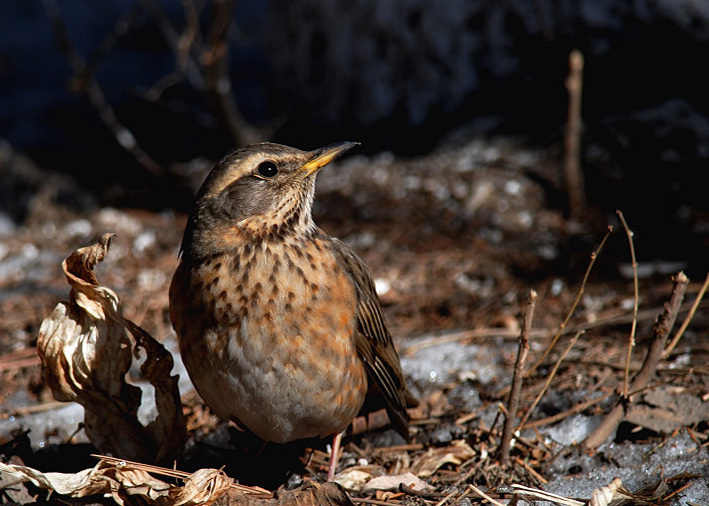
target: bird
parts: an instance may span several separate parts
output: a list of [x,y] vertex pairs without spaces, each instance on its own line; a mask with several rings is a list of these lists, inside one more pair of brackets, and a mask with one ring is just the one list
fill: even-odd
[[216,415],[244,427],[266,442],[285,443],[302,439],[333,437],[327,481],[334,479],[341,436],[366,403],[385,407],[392,425],[408,442],[409,436],[407,408],[416,402],[407,389],[401,365],[368,267],[348,245],[324,232],[313,221],[312,208],[318,171],[359,143],[340,142],[310,151],[273,143],[255,143],[232,151],[217,162],[198,191],[185,228],[177,266],[169,288],[169,311],[184,365],[197,392]]

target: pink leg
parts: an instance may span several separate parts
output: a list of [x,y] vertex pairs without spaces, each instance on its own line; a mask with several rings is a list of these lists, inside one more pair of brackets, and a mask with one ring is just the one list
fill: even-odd
[[332,448],[329,465],[327,481],[329,482],[333,481],[336,471],[337,466],[339,459],[339,454],[341,441],[343,433],[338,433],[333,436]]

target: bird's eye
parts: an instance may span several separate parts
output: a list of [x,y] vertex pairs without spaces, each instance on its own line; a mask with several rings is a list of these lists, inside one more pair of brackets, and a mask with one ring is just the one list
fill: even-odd
[[265,161],[260,163],[257,169],[258,173],[262,177],[267,178],[271,178],[278,174],[278,169],[276,164],[270,161]]

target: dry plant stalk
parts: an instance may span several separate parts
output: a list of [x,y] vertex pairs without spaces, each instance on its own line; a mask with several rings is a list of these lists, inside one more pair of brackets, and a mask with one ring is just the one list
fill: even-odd
[[583,72],[584,63],[583,54],[578,50],[572,50],[569,56],[569,73],[565,83],[569,95],[568,106],[568,115],[565,139],[565,159],[564,166],[566,182],[569,199],[570,216],[574,219],[581,218],[585,210],[586,202],[584,178],[580,165],[580,153],[582,126],[581,112],[582,106]]
[[[689,280],[683,272],[679,272],[673,279],[674,283],[669,302],[665,304],[665,309],[653,328],[653,337],[641,369],[635,377],[629,388],[629,392],[637,392],[647,387],[654,374],[661,359],[670,332],[677,317]],[[583,442],[583,446],[590,449],[600,446],[613,434],[626,415],[628,404],[633,402],[632,395],[619,403],[608,413],[599,427]]]
[[635,338],[638,318],[639,292],[637,269],[637,264],[633,239],[633,233],[628,226],[623,214],[619,209],[616,212],[626,233],[631,257],[631,263],[633,271],[634,300],[633,311],[633,316],[631,330],[628,341],[628,347],[626,356],[624,380],[623,385],[623,396],[627,398],[629,394],[628,388],[630,373],[630,364],[632,356],[632,352],[635,346]]
[[[62,264],[67,279],[71,287],[69,302],[61,302],[41,324],[38,340],[37,351],[41,359],[44,378],[58,401],[79,402],[85,409],[85,431],[93,445],[103,453],[145,462],[170,462],[182,449],[187,435],[176,376],[170,376],[174,361],[169,352],[144,330],[123,316],[120,301],[116,293],[100,285],[93,268],[107,255],[113,234],[105,234],[97,244],[74,251]],[[153,421],[144,426],[137,418],[142,399],[141,388],[127,383],[126,376],[133,362],[142,352],[146,358],[140,369],[143,376],[154,388],[156,415]]]
[[528,299],[523,320],[522,330],[519,337],[519,345],[517,357],[513,374],[512,385],[508,401],[508,410],[503,430],[503,434],[500,449],[501,461],[504,466],[510,465],[510,451],[515,419],[518,408],[524,374],[524,367],[528,353],[530,348],[528,336],[531,330],[533,318],[537,297],[537,292],[531,289]]

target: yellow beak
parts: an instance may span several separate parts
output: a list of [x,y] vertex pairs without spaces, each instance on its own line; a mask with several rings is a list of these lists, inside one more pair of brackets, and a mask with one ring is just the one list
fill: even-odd
[[334,160],[350,149],[359,144],[358,142],[353,142],[345,141],[332,144],[315,150],[310,153],[314,157],[301,167],[300,171],[305,173],[305,177],[307,177]]

